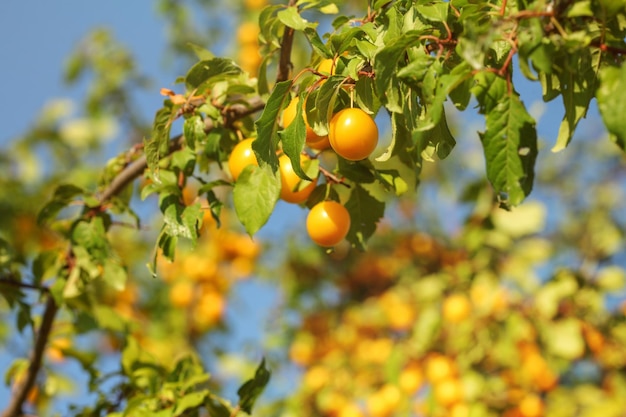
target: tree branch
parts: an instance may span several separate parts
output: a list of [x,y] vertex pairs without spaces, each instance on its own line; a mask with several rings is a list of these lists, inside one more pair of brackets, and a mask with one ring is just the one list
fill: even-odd
[[0,417],[16,417],[23,416],[22,407],[30,391],[33,387],[35,383],[37,375],[41,367],[43,354],[51,331],[55,316],[58,310],[58,307],[53,297],[48,294],[45,308],[41,324],[36,335],[35,346],[30,358],[30,362],[26,376],[22,381],[17,382],[14,388],[12,397],[9,404]]
[[8,277],[0,277],[0,286],[4,285],[9,286],[15,287],[35,290],[40,291],[44,293],[48,292],[50,290],[44,286],[40,286],[19,281],[10,276]]
[[[129,184],[137,178],[142,175],[147,167],[147,161],[145,155],[141,155],[139,158],[129,164],[118,174],[104,191],[100,195],[100,203],[104,203],[114,196],[118,194]],[[231,126],[234,121],[255,113],[263,109],[265,104],[261,97],[256,96],[249,99],[244,103],[237,103],[226,107],[223,112],[224,126]],[[181,134],[170,140],[169,154],[181,148],[184,142],[184,138]],[[208,132],[214,128],[215,124],[213,120],[207,118],[205,122],[205,131]]]
[[[291,54],[293,42],[294,33],[294,29],[287,27],[286,26],[281,43],[281,50],[278,69],[276,80],[277,83],[288,80],[289,78],[292,66],[291,59]],[[294,0],[289,0],[288,7],[295,7],[296,1]]]

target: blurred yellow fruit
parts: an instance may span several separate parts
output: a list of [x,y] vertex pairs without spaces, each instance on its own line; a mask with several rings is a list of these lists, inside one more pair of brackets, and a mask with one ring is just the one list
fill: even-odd
[[391,354],[393,347],[393,340],[389,338],[379,338],[373,340],[369,339],[363,340],[358,344],[356,353],[359,360],[367,363],[380,364],[385,363]]
[[386,384],[380,389],[369,396],[366,400],[366,408],[369,416],[376,417],[385,417],[390,415],[397,407],[401,398],[401,393],[397,386],[389,384]]
[[433,383],[433,384],[452,377],[455,375],[455,366],[453,361],[448,357],[441,354],[433,354],[426,359],[426,376],[429,382]]
[[457,379],[453,377],[448,377],[448,378],[441,380],[434,384],[434,396],[437,403],[445,407],[450,407],[463,399],[464,395],[464,391],[462,383]]
[[330,371],[324,367],[320,365],[316,365],[307,370],[308,371],[304,374],[303,381],[305,387],[312,391],[318,391],[328,383],[331,377]]
[[262,57],[260,53],[258,45],[254,44],[247,44],[243,45],[239,51],[238,57],[238,61],[242,69],[247,72],[254,75],[257,72],[258,68],[262,61]]
[[289,351],[289,356],[292,362],[296,364],[301,366],[305,366],[309,365],[312,361],[314,353],[314,348],[313,341],[308,338],[298,337],[292,344]]
[[413,394],[419,390],[422,385],[424,381],[424,377],[422,369],[420,365],[416,363],[413,363],[404,368],[400,373],[398,380],[399,387],[407,394]]
[[449,413],[449,417],[469,417],[470,415],[470,408],[467,404],[463,403],[457,403],[451,408]]
[[389,291],[380,296],[380,304],[386,316],[390,328],[399,331],[404,331],[409,329],[414,325],[416,315],[415,310],[411,304],[397,294]]
[[194,296],[194,286],[191,281],[182,280],[174,283],[171,287],[169,291],[169,297],[171,304],[175,307],[179,308],[183,308],[188,307],[192,303]]
[[347,403],[339,410],[338,417],[363,417],[364,415],[363,411],[355,404],[353,403]]
[[65,361],[65,356],[64,351],[72,346],[72,340],[66,337],[60,337],[53,340],[50,344],[46,351],[46,354],[49,360],[57,363]]
[[240,45],[258,45],[258,36],[260,32],[259,25],[251,21],[247,21],[242,23],[237,30],[237,39]]
[[442,312],[444,320],[450,323],[458,323],[466,319],[470,315],[472,307],[470,302],[467,296],[463,294],[457,293],[458,294],[453,294],[445,298],[442,308]]
[[524,417],[540,417],[544,415],[544,404],[542,399],[538,395],[530,393],[526,395],[519,403],[518,407],[520,414]]
[[263,8],[263,7],[267,5],[267,0],[244,0],[244,5],[247,9],[252,10],[259,10]]
[[194,323],[201,329],[205,329],[217,323],[221,318],[224,312],[226,304],[224,296],[214,291],[208,291],[203,293],[194,308]]

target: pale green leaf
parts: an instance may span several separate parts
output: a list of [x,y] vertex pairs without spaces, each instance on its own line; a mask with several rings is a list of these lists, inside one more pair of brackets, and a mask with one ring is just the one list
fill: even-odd
[[274,173],[268,165],[259,167],[251,165],[243,170],[234,186],[233,194],[235,210],[240,221],[244,226],[248,234],[252,236],[267,222],[274,209],[276,203],[280,195],[281,184],[278,172]]

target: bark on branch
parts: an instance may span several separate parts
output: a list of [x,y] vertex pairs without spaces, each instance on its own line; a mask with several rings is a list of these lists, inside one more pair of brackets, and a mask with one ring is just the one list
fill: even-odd
[[16,383],[13,389],[13,394],[7,407],[0,417],[18,417],[24,415],[22,408],[28,394],[35,384],[37,375],[41,367],[43,355],[58,308],[57,304],[52,296],[48,294],[45,308],[41,324],[35,336],[35,345],[31,355],[26,377]]

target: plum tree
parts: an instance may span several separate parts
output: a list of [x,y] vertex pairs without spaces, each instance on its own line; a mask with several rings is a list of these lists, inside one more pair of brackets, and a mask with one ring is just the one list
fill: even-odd
[[[527,416],[622,415],[626,405],[623,229],[626,132],[624,117],[626,76],[626,7],[615,1],[465,0],[338,2],[319,0],[279,3],[252,0],[219,11],[240,22],[230,50],[209,43],[224,27],[197,28],[201,12],[214,17],[218,3],[162,0],[160,4],[172,51],[188,66],[174,87],[160,89],[164,99],[149,123],[137,109],[132,93],[146,84],[130,53],[104,29],[95,30],[68,60],[66,78],[72,84],[90,78],[80,119],[69,118],[67,102],[54,102],[0,157],[0,314],[0,338],[8,346],[30,346],[28,354],[15,353],[3,377],[12,391],[0,417],[49,412],[70,382],[59,361],[75,361],[86,374],[89,404],[72,406],[74,415],[205,415],[228,417],[257,412],[257,400],[270,380],[270,369],[303,376],[279,401],[263,404],[265,414],[284,416]],[[246,277],[263,275],[282,297],[271,317],[280,334],[257,348],[267,354],[251,363],[227,351],[232,314],[247,312],[232,294]],[[537,132],[537,112],[525,83],[537,83],[544,101],[562,100],[562,118],[546,146]],[[312,245],[281,228],[266,248],[258,233],[281,207],[304,215],[294,232],[309,235]],[[608,140],[577,140],[574,133],[593,102]],[[121,126],[128,138],[143,138],[96,168],[112,132]],[[235,393],[208,364],[223,365],[245,381]],[[470,113],[480,117],[480,132],[458,127],[457,118]],[[300,206],[277,205],[280,198]],[[440,201],[449,189],[455,198]]]

